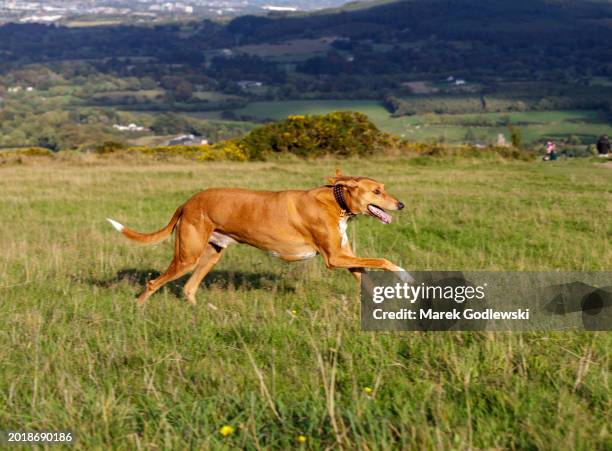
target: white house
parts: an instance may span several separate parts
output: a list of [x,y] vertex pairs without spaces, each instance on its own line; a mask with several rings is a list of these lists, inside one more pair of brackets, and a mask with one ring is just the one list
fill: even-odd
[[148,130],[146,128],[133,123],[128,124],[130,125],[124,125],[116,124],[112,127],[120,131],[124,131],[135,132],[144,131]]
[[263,86],[263,82],[259,81],[247,80],[241,80],[237,82],[237,85],[243,90],[251,89],[254,88],[261,87]]

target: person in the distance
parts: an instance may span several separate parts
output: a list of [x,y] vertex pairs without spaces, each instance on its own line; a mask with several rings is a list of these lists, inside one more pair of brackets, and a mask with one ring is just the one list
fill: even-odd
[[609,157],[611,148],[609,139],[607,134],[603,134],[598,140],[596,145],[599,157]]

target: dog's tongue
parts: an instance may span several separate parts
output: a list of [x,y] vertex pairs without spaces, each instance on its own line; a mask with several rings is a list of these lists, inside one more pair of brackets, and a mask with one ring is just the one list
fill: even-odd
[[392,216],[387,213],[383,210],[373,205],[369,205],[368,207],[369,211],[375,215],[382,223],[387,224],[391,223],[392,221]]

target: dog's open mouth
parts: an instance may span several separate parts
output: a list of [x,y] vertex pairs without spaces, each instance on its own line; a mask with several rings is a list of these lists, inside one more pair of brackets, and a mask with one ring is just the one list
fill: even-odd
[[385,212],[385,210],[375,205],[371,204],[368,205],[368,210],[370,214],[380,220],[383,224],[388,224],[392,222],[392,216]]

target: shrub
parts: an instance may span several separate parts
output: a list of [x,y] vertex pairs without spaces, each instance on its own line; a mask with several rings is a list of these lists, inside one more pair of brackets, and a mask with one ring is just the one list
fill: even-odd
[[472,145],[463,145],[453,146],[436,143],[432,144],[422,143],[413,143],[403,142],[399,145],[404,152],[415,154],[419,156],[440,157],[457,157],[486,158],[497,156],[507,159],[528,161],[533,159],[534,155],[527,151],[518,148],[493,146],[485,147],[479,147]]
[[[28,147],[24,148],[20,148],[4,149],[0,150],[0,165],[13,164],[22,164],[31,160],[34,161],[38,161],[39,157],[52,158],[54,157],[54,152],[46,148],[34,147]],[[33,159],[29,158],[31,157],[36,157]]]
[[364,156],[373,154],[393,143],[393,138],[379,130],[364,114],[352,112],[336,112],[325,115],[317,116],[289,116],[286,120],[262,126],[253,130],[238,142],[245,151],[250,160],[261,160],[274,153],[286,153],[309,158],[330,155],[343,157],[348,156]]
[[37,147],[28,147],[24,148],[6,149],[1,151],[1,155],[12,156],[37,156],[50,157],[54,155],[54,154],[51,150],[47,148]]
[[520,129],[513,127],[510,123],[508,126],[509,133],[510,131],[512,147],[516,149],[521,149],[522,147],[522,134],[520,130]]
[[314,158],[328,155],[336,157],[368,156],[383,152],[388,155],[404,153],[436,157],[485,157],[496,155],[511,159],[531,159],[529,154],[516,148],[480,148],[473,146],[453,146],[441,143],[430,144],[424,143],[409,143],[382,132],[364,114],[353,112],[336,112],[325,115],[303,116],[299,115],[289,116],[286,120],[261,126],[252,130],[244,137],[220,142],[213,145],[187,145],[152,147],[126,147],[116,142],[106,142],[95,149],[98,154],[127,153],[138,153],[158,158],[181,157],[199,161],[231,160],[236,161],[263,160],[273,155],[289,154],[304,158]]
[[114,153],[125,148],[125,147],[122,143],[111,141],[107,141],[95,147],[94,151],[99,154],[107,154]]
[[164,158],[165,157],[182,157],[200,161],[230,160],[237,161],[245,161],[247,158],[246,154],[240,146],[235,141],[225,141],[214,145],[202,145],[186,146],[182,145],[174,146],[152,147],[132,147],[125,150],[128,152],[132,152]]

